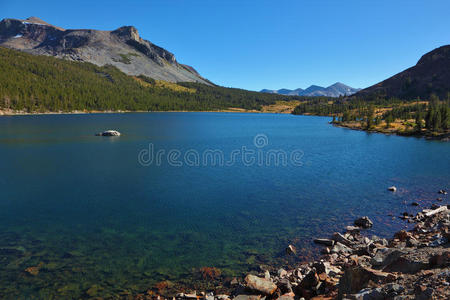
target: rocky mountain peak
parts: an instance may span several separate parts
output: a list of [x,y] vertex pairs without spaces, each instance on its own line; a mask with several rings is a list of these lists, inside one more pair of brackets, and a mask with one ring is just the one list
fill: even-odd
[[123,26],[111,32],[114,34],[118,36],[127,40],[133,40],[138,42],[140,41],[140,37],[137,29],[133,26]]
[[178,63],[172,53],[140,37],[138,30],[133,26],[124,26],[112,31],[85,29],[65,29],[54,26],[36,17],[30,17],[25,20],[15,19],[5,19],[0,22],[0,46],[6,47],[38,55],[47,55],[70,60],[88,62],[98,65],[113,65],[128,75],[145,75],[155,79],[176,82],[198,82],[210,84],[210,82],[201,77],[194,68]]

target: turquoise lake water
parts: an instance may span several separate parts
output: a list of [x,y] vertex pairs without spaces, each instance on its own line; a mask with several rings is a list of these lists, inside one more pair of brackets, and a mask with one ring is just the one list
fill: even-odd
[[[388,215],[416,211],[409,203],[417,201],[425,207],[438,197],[437,190],[450,187],[450,143],[354,131],[329,125],[330,118],[273,114],[220,113],[133,113],[119,114],[17,116],[0,118],[0,295],[6,299],[55,298],[88,297],[87,291],[93,286],[106,295],[110,294],[144,292],[162,279],[186,285],[199,278],[199,267],[215,267],[221,270],[222,278],[240,275],[263,264],[272,265],[292,264],[315,254],[312,238],[325,237],[351,223],[356,218],[367,214],[374,222],[373,232],[387,237],[406,224]],[[98,137],[93,134],[108,129],[118,129],[123,136],[114,138]],[[288,244],[296,245],[300,258],[287,258],[283,253]],[[23,270],[36,266],[40,272],[34,276]],[[393,184],[399,189],[395,194],[386,190]],[[155,156],[159,150],[160,160]]]

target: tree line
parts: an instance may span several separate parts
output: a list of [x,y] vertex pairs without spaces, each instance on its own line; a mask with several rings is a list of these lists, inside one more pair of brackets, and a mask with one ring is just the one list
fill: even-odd
[[135,111],[172,111],[191,110],[195,111],[218,110],[233,107],[259,110],[264,105],[274,104],[277,100],[295,100],[295,98],[282,95],[260,93],[238,89],[204,85],[199,83],[179,83],[179,85],[195,89],[194,93],[162,87],[156,84],[154,80],[143,75],[138,76],[139,80],[127,75],[111,65],[99,66],[90,63],[69,61],[47,56],[36,56],[15,50],[0,47],[0,108],[34,112],[88,110],[107,110],[116,111],[120,110]]

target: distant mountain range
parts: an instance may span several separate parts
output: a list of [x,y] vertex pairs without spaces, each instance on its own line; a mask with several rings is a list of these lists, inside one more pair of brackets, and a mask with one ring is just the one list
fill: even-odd
[[348,96],[354,94],[362,89],[353,88],[344,84],[338,82],[328,87],[323,87],[315,85],[311,85],[311,86],[305,89],[300,88],[293,90],[286,89],[272,90],[264,89],[259,92],[266,93],[272,93],[285,95],[300,96],[318,96],[331,97]]
[[445,45],[423,55],[416,65],[389,78],[381,82],[360,91],[352,96],[368,100],[376,98],[397,98],[407,100],[413,100],[419,97],[422,99],[428,99],[431,94],[435,94],[442,99],[448,99],[450,92],[450,45]]
[[112,31],[104,31],[88,29],[65,29],[51,25],[34,16],[25,20],[15,19],[3,19],[0,23],[0,46],[27,52],[36,55],[47,55],[74,61],[89,62],[99,66],[112,65],[129,75],[144,75],[151,78],[173,82],[195,82],[211,84],[208,80],[200,76],[194,68],[177,62],[174,55],[168,51],[140,37],[136,28],[132,26],[124,26]]

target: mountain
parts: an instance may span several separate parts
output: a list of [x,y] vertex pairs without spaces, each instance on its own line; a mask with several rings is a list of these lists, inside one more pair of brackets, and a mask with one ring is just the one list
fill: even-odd
[[266,93],[271,93],[287,95],[304,96],[315,96],[334,97],[338,97],[342,95],[348,96],[354,94],[361,89],[356,89],[348,86],[344,84],[338,82],[328,87],[323,87],[315,85],[311,85],[311,86],[304,90],[300,88],[293,90],[286,89],[274,90],[270,90],[264,89],[259,92]]
[[154,79],[176,82],[195,82],[211,84],[209,81],[200,76],[194,68],[178,63],[173,54],[166,50],[140,37],[136,28],[132,26],[124,26],[112,31],[105,31],[86,29],[65,29],[51,25],[35,17],[31,17],[25,20],[13,19],[3,19],[0,23],[0,46],[6,47],[27,52],[36,55],[47,55],[74,61],[89,62],[99,66],[112,65],[129,75],[144,75]]
[[106,111],[202,111],[223,110],[231,108],[235,109],[261,110],[263,106],[273,105],[278,101],[290,101],[296,98],[275,94],[267,94],[239,89],[222,87],[215,85],[208,85],[196,82],[185,82],[177,83],[155,80],[144,75],[134,76],[128,75],[111,65],[100,66],[90,63],[65,60],[56,58],[52,56],[34,55],[21,51],[0,47],[0,115],[19,112],[33,113],[38,112]]
[[431,94],[435,94],[442,99],[446,99],[450,90],[450,45],[445,45],[423,55],[416,65],[385,80],[372,86],[360,91],[352,96],[366,99],[377,98],[397,98],[407,100],[411,100],[419,98],[428,99]]

